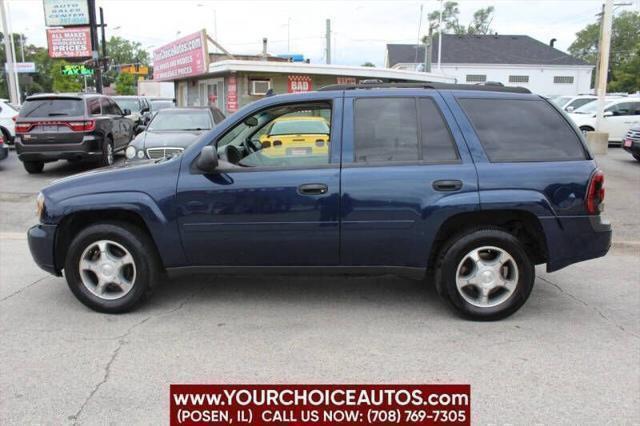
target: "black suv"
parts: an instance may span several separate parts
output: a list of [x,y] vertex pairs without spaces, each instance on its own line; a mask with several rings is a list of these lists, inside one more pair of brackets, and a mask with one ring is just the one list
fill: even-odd
[[45,163],[62,159],[73,160],[88,158],[97,158],[104,167],[112,164],[114,152],[125,150],[133,135],[133,121],[124,116],[131,114],[129,110],[123,110],[109,97],[96,94],[43,94],[28,97],[22,107],[16,121],[16,130],[15,145],[18,156],[28,173],[41,173]]

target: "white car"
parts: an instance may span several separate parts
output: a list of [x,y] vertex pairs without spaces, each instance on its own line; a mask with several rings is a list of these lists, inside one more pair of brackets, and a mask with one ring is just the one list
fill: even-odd
[[[608,100],[605,105],[602,129],[598,130],[609,133],[609,142],[617,142],[621,143],[625,135],[630,128],[640,125],[640,97],[624,97],[612,100]],[[595,130],[596,126],[596,115],[598,102],[592,102],[577,109],[568,115],[580,130],[584,133]]]
[[562,109],[568,112],[571,112],[597,99],[597,96],[593,95],[579,95],[575,96],[557,96],[550,98],[552,102]]
[[7,144],[12,143],[15,136],[15,126],[14,117],[18,116],[18,111],[14,107],[10,105],[6,99],[0,99],[0,130]]

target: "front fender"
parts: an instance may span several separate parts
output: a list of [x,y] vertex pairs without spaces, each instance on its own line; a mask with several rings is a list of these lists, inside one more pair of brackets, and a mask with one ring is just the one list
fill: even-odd
[[47,207],[46,217],[42,222],[58,224],[65,218],[72,214],[86,212],[94,212],[108,210],[120,210],[134,213],[141,217],[148,229],[162,259],[165,266],[185,265],[185,258],[176,221],[168,218],[152,197],[143,192],[133,191],[125,191],[121,192],[108,192],[74,196],[56,202],[52,208]]

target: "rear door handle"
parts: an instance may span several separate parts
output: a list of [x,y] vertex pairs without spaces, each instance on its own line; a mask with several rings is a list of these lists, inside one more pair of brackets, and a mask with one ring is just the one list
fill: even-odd
[[324,184],[312,183],[307,184],[303,184],[298,187],[298,193],[302,195],[318,195],[325,194],[328,190],[328,186]]
[[457,191],[461,189],[463,185],[462,181],[458,180],[438,180],[433,182],[433,189],[437,191],[448,192]]

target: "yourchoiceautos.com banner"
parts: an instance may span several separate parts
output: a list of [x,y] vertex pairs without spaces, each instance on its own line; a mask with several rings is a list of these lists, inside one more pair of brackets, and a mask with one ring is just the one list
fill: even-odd
[[322,425],[339,424],[380,424],[387,423],[422,425],[452,424],[470,425],[470,385],[219,385],[196,385],[176,384],[170,386],[170,425],[222,424],[318,424]]

